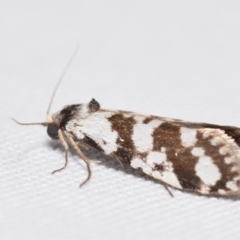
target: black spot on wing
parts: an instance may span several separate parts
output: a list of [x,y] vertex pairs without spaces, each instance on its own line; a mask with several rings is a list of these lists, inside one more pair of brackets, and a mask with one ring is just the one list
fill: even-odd
[[130,164],[130,160],[131,161],[133,157],[133,153],[132,152],[125,149],[119,147],[115,153],[112,155],[115,155],[117,158],[125,163],[126,163]]
[[166,168],[164,164],[155,164],[154,168],[152,169],[155,171],[159,171],[161,173],[166,170]]

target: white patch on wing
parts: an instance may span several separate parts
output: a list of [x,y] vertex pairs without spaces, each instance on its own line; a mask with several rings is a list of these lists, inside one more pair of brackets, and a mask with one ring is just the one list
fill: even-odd
[[199,192],[203,194],[208,194],[210,191],[210,187],[208,185],[204,184],[202,184],[200,188]]
[[196,173],[197,176],[206,184],[213,186],[215,185],[217,181],[221,179],[221,174],[218,168],[213,162],[211,158],[207,156],[201,156],[198,161],[198,162],[195,167]]
[[151,175],[152,171],[152,168],[141,159],[137,158],[136,158],[132,160],[130,165],[135,169],[139,168],[143,169],[141,170],[148,175]]
[[[136,158],[131,161],[131,166],[136,169],[141,168],[144,173],[151,176],[156,179],[160,180],[165,183],[177,188],[182,189],[182,187],[179,182],[177,178],[177,177],[173,171],[172,163],[165,161],[166,165],[166,170],[162,171],[161,172],[157,170],[153,171],[151,164],[151,160],[154,164],[155,162],[160,163],[159,158],[157,158],[157,152],[151,154],[150,155],[146,162],[143,160],[139,158]],[[165,159],[164,156],[165,155],[158,155],[162,160]],[[165,153],[161,153],[159,154],[163,154]],[[150,159],[150,163],[149,161]]]
[[231,172],[239,172],[239,166],[235,166],[237,165],[233,166],[231,169]]
[[225,156],[224,161],[226,164],[230,164],[230,163],[234,162],[232,157],[226,157]]
[[219,153],[222,155],[226,155],[228,153],[229,147],[228,146],[224,146],[219,149]]
[[153,151],[155,152],[151,152],[147,155],[146,159],[148,164],[152,167],[154,167],[156,163],[157,164],[161,164],[166,161],[167,158],[166,153],[164,153]]
[[167,158],[166,153],[162,152],[150,152],[147,157],[147,164],[148,164],[152,167],[150,168],[154,168],[155,165],[159,164],[163,164],[164,168],[164,170],[163,171],[157,170],[152,171],[152,172],[151,176],[162,181],[163,182],[177,188],[182,189],[182,187],[179,182],[177,177],[173,170],[173,167],[171,162],[167,161]]
[[221,189],[219,189],[218,192],[220,195],[226,195],[227,192],[225,190]]
[[194,146],[197,140],[196,136],[197,132],[195,129],[185,128],[186,127],[182,127],[180,128],[181,136],[181,140],[182,146],[187,147],[189,147]]
[[164,171],[160,173],[159,171],[153,171],[152,174],[153,177],[160,180],[165,183],[174,187],[179,188],[177,189],[182,189],[182,187],[179,182],[175,174],[173,173],[175,172],[168,171]]
[[135,115],[134,118],[137,122],[142,123],[143,121],[146,117],[141,115]]
[[115,151],[117,150],[117,146],[116,141],[118,137],[118,135],[116,131],[112,131],[111,124],[108,120],[108,117],[110,117],[115,113],[107,112],[97,112],[88,116],[87,118],[83,119],[74,119],[69,122],[66,126],[66,130],[74,133],[74,135],[79,139],[83,139],[85,135],[86,136],[90,137],[92,139],[103,149],[106,154],[110,154]]
[[205,150],[203,148],[199,147],[194,147],[196,148],[193,148],[191,152],[193,156],[195,156],[199,157],[204,155]]
[[211,139],[210,143],[211,141],[211,145],[216,146],[224,141],[218,136],[214,137],[213,139]]
[[236,183],[237,182],[232,181],[228,181],[226,184],[226,187],[231,190],[235,192],[239,190],[239,188]]
[[135,119],[137,123],[134,125],[132,139],[135,145],[136,149],[140,152],[142,152],[151,151],[153,146],[153,139],[152,134],[154,129],[159,126],[161,125],[162,121],[155,119],[146,124],[141,122],[146,118],[142,116],[135,116],[134,119]]
[[135,114],[130,112],[128,113],[122,113],[125,118],[129,118],[133,116]]
[[83,103],[85,104],[81,104],[80,108],[79,106],[79,110],[76,114],[76,117],[78,117],[82,119],[88,117],[90,115],[89,112],[89,104],[87,103]]
[[235,181],[236,181],[240,180],[240,176],[238,176],[240,175],[236,176],[232,179]]
[[80,140],[84,138],[86,136],[83,133],[78,130],[78,126],[75,125],[79,122],[75,119],[74,120],[70,120],[66,125],[66,130],[71,133],[75,133],[73,134],[77,137],[76,138]]
[[209,132],[205,131],[204,133],[203,131],[203,137],[204,139],[208,137],[209,137]]

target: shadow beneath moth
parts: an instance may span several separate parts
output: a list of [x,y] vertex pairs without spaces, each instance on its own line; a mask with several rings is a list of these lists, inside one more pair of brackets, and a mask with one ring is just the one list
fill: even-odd
[[[15,120],[18,124],[25,125],[39,125],[46,126],[48,135],[53,139],[59,139],[65,151],[65,163],[63,167],[54,171],[53,174],[62,170],[68,165],[68,150],[70,145],[86,164],[88,171],[88,175],[86,179],[80,186],[86,183],[91,178],[91,168],[90,164],[94,161],[87,158],[80,149],[94,149],[98,151],[140,171],[156,180],[162,182],[165,187],[170,186],[182,190],[190,191],[204,195],[225,196],[235,196],[239,195],[240,189],[240,128],[229,126],[222,126],[205,123],[189,122],[180,120],[141,114],[131,112],[116,110],[105,110],[100,108],[100,105],[94,98],[88,103],[68,105],[58,112],[48,115],[48,121],[41,123],[21,123]],[[59,85],[66,70],[73,58],[72,57],[57,85],[54,91],[48,110],[49,111],[56,90]]]

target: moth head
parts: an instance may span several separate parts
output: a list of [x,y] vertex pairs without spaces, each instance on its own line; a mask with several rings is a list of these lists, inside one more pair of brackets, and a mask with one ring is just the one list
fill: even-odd
[[21,123],[14,119],[11,120],[13,120],[20,125],[41,125],[47,127],[47,135],[53,139],[59,139],[58,132],[59,129],[65,129],[65,125],[71,120],[75,118],[82,119],[84,119],[95,112],[97,112],[100,108],[100,104],[94,99],[92,99],[89,103],[83,104],[74,104],[65,106],[62,110],[53,114],[48,114],[46,122],[40,123]]
[[83,119],[87,118],[87,117],[100,109],[100,104],[94,99],[92,99],[89,103],[79,104],[74,104],[65,106],[62,110],[52,115],[52,120],[54,124],[58,126],[62,129],[64,129],[66,124],[71,120],[74,119]]

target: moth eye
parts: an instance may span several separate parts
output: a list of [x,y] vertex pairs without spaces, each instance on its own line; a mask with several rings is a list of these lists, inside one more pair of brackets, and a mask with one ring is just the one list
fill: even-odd
[[47,129],[47,134],[53,139],[59,139],[58,134],[58,127],[55,125],[52,124],[48,126]]

